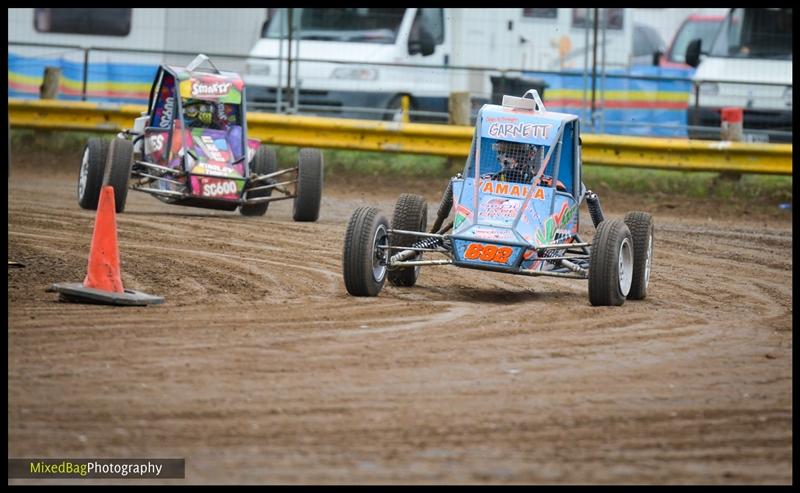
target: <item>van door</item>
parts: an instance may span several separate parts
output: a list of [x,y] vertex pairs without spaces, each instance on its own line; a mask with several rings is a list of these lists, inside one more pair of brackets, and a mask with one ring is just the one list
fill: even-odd
[[[449,13],[446,8],[418,8],[405,40],[405,46],[406,60],[402,63],[410,63],[430,66],[432,68],[403,68],[402,78],[409,82],[407,91],[413,95],[414,110],[447,112],[447,100],[450,89],[448,70],[441,67],[450,64],[452,35],[446,17]],[[422,52],[427,48],[426,43],[432,44],[433,49],[432,53]]]

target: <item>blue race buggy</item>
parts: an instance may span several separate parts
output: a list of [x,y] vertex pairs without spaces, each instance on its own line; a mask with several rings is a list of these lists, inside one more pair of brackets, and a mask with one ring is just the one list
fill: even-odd
[[[395,286],[414,286],[422,266],[451,264],[461,267],[532,276],[550,276],[588,280],[589,301],[593,305],[622,305],[626,299],[645,299],[647,292],[653,249],[653,223],[651,215],[645,212],[629,212],[623,220],[605,218],[597,195],[585,187],[581,180],[581,151],[580,124],[578,116],[547,111],[536,90],[530,90],[522,97],[504,96],[502,105],[485,105],[481,108],[465,170],[451,179],[441,201],[433,226],[427,230],[427,202],[419,195],[403,193],[395,205],[391,225],[377,208],[361,206],[351,215],[344,241],[343,275],[347,291],[354,296],[377,296],[387,279]],[[585,200],[596,232],[591,243],[582,240],[579,234],[579,208]],[[444,258],[423,259],[432,253]]]

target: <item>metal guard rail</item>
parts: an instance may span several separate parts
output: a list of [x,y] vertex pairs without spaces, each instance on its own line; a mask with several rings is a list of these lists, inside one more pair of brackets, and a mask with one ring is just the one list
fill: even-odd
[[[308,116],[284,115],[249,112],[247,122],[249,135],[268,144],[420,154],[465,158],[468,154],[474,128],[466,126],[389,122]],[[792,175],[792,144],[756,144],[721,141],[694,141],[682,139],[650,138],[611,135],[583,134],[582,152],[584,164],[690,171],[702,171]],[[132,127],[134,119],[147,109],[144,105],[123,105],[77,102],[30,100],[8,98],[9,124],[16,128],[30,128],[77,131],[113,132]]]

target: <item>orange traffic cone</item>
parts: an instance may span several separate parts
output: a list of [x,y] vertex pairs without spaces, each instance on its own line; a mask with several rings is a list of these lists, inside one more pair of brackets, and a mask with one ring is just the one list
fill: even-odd
[[87,274],[83,282],[84,287],[120,293],[124,292],[123,285],[121,279],[119,253],[117,239],[114,190],[112,186],[105,186],[101,191],[96,216],[89,256]]
[[83,283],[64,283],[51,285],[48,291],[60,293],[59,299],[63,301],[120,305],[142,305],[163,303],[163,298],[132,290],[124,289],[121,279],[119,254],[117,236],[114,190],[112,186],[104,186],[100,195],[90,249],[87,273]]

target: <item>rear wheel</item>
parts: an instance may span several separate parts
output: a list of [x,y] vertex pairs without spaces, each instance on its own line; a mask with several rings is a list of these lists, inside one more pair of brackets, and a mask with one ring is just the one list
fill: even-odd
[[346,289],[352,296],[377,296],[383,287],[386,277],[388,252],[385,248],[389,243],[388,231],[389,227],[386,219],[376,208],[368,207],[360,207],[353,212],[348,223],[344,244],[343,257],[343,273]]
[[[258,175],[263,175],[275,172],[277,169],[277,154],[274,148],[264,146],[260,146],[256,152],[251,163],[251,171]],[[239,213],[245,216],[261,216],[265,214],[269,206],[269,202],[261,202],[263,203],[247,204],[240,205]],[[255,198],[268,197],[271,195],[272,189],[264,189],[245,192],[245,198]],[[259,181],[255,186],[263,186],[269,184],[265,181]]]
[[[423,197],[413,194],[401,194],[395,206],[392,218],[392,229],[411,231],[426,232],[427,224],[427,203]],[[388,272],[388,279],[392,285],[409,287],[415,284],[419,276],[421,266],[416,266],[392,270]],[[391,233],[390,238],[390,244],[394,246],[407,247],[411,246],[420,238],[414,235]],[[387,256],[397,253],[402,250],[391,250]],[[411,258],[415,260],[421,259],[422,253]]]
[[605,220],[599,224],[591,247],[589,277],[588,281],[590,303],[595,306],[622,305],[630,291],[633,275],[633,243],[630,231],[623,221],[615,220]]
[[112,186],[114,190],[115,200],[115,208],[117,213],[121,213],[124,211],[128,189],[129,180],[133,163],[133,146],[131,141],[123,138],[115,138],[110,144],[104,173],[103,184]]
[[640,300],[646,298],[650,275],[653,249],[653,232],[654,228],[651,214],[644,212],[635,211],[627,213],[624,220],[630,231],[632,236],[633,246],[633,278],[630,292],[627,297],[629,299]]
[[298,221],[314,221],[318,219],[320,210],[324,168],[322,152],[318,149],[304,148],[299,150],[296,192],[293,208],[293,220]]
[[108,153],[109,142],[102,139],[92,138],[88,140],[83,152],[79,174],[77,190],[78,202],[82,209],[96,210],[103,181],[103,177]]

